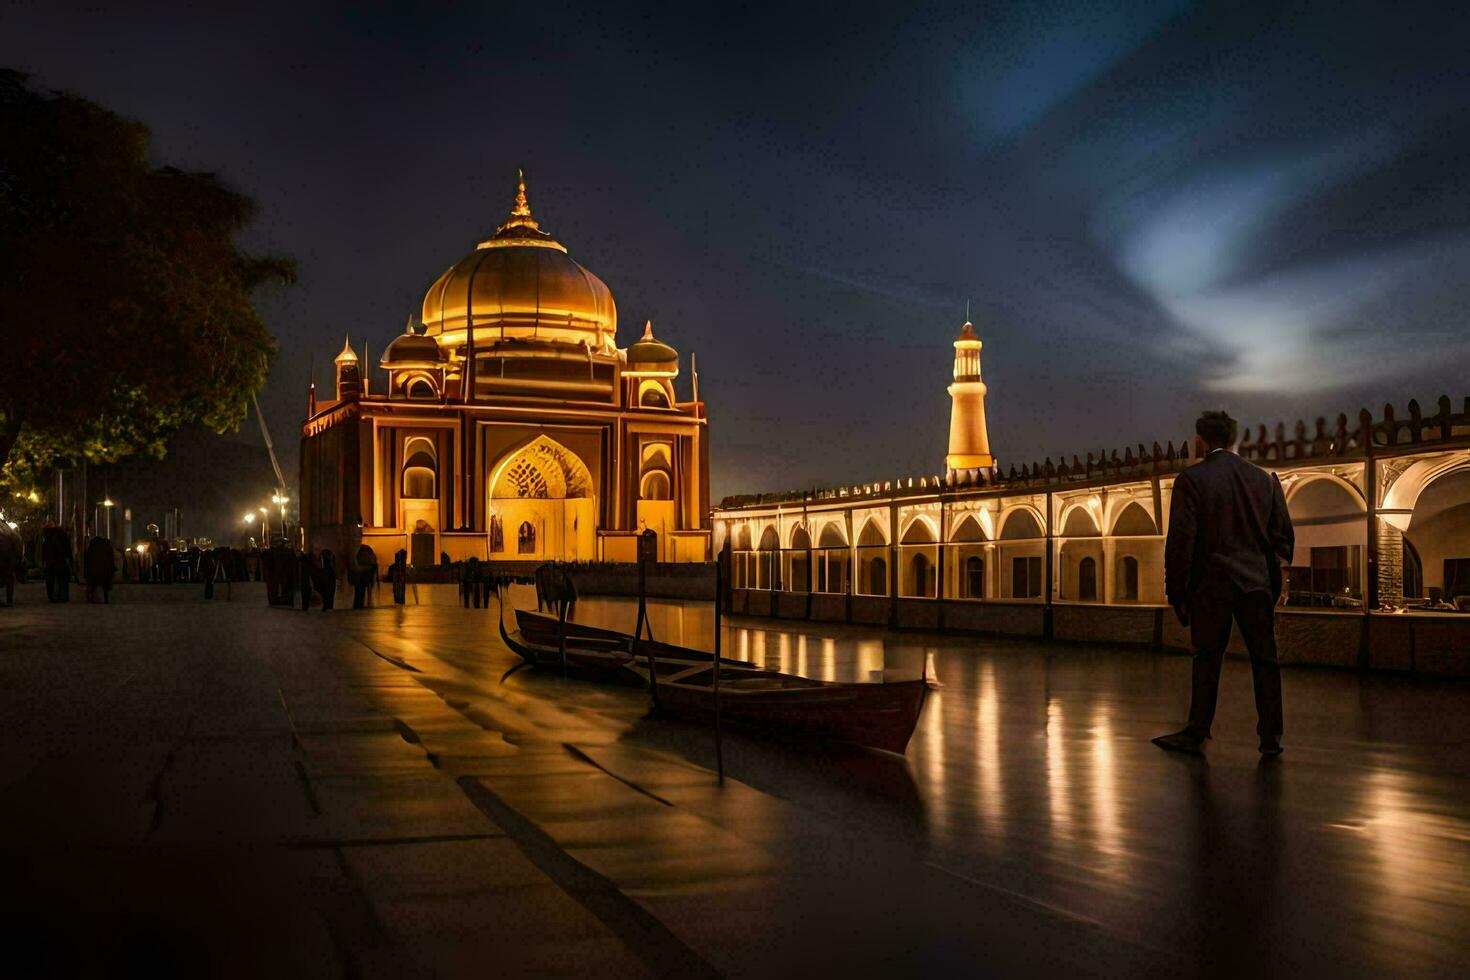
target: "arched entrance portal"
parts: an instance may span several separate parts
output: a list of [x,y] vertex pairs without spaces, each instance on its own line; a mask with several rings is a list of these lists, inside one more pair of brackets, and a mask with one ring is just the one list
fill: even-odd
[[589,469],[574,453],[550,438],[539,436],[524,446],[507,454],[491,469],[489,512],[490,517],[489,546],[491,557],[526,560],[592,560],[596,558],[596,524],[595,489]]

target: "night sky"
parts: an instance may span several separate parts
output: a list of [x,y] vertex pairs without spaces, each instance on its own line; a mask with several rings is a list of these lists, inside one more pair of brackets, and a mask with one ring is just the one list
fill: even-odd
[[1224,407],[1251,423],[1470,395],[1470,179],[1470,32],[1455,5],[1238,5],[1042,3],[873,8],[681,4],[638,12],[623,4],[322,8],[307,4],[109,9],[50,1],[0,7],[0,60],[149,124],[158,162],[217,172],[261,203],[247,246],[296,256],[301,281],[260,297],[281,350],[262,401],[290,469],[313,355],[321,383],[345,333],[370,341],[374,363],[437,276],[505,218],[523,165],[536,218],[611,287],[620,309],[620,343],[632,342],[646,318],[684,355],[683,397],[693,351],[712,420],[715,495],[941,472],[946,444],[951,343],[970,300],[984,348],[991,444],[1003,464],[1186,436],[1200,407]]

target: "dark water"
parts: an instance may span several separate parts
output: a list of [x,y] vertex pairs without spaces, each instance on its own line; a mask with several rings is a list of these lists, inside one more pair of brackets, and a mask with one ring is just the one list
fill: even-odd
[[[724,653],[801,675],[845,682],[916,676],[925,662],[938,681],[904,760],[868,753],[743,741],[727,757],[733,776],[809,807],[816,818],[868,832],[950,872],[1093,921],[1136,942],[1176,951],[1223,969],[1332,970],[1353,974],[1456,971],[1470,946],[1470,685],[1308,669],[1286,670],[1286,755],[1274,764],[1257,757],[1248,666],[1232,660],[1223,674],[1220,715],[1206,759],[1178,758],[1149,745],[1149,737],[1178,727],[1187,707],[1188,658],[1138,651],[739,619],[725,624]],[[712,647],[710,607],[653,601],[650,616],[656,638],[703,649]],[[710,762],[707,733],[632,720],[626,738]],[[587,599],[577,605],[576,620],[632,631],[637,605],[623,600]]]

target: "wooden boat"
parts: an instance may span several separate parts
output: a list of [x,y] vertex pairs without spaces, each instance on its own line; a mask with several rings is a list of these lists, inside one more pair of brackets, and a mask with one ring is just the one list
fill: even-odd
[[[558,620],[545,615],[516,610],[519,629],[514,635],[507,631],[503,617],[498,617],[501,636],[508,647],[534,668],[562,672],[580,679],[641,687],[646,683],[623,669],[625,664],[646,661],[648,647],[654,647],[653,654],[662,669],[666,658],[669,664],[679,667],[712,663],[712,655],[706,652],[646,641],[637,645],[638,655],[631,653],[632,637],[612,631],[583,626],[573,629],[577,624],[568,623],[565,663],[557,631]],[[754,664],[721,658],[727,669],[754,670]]]
[[[821,681],[773,671],[721,667],[719,705],[721,724],[764,735],[844,742],[903,755],[921,714],[928,687],[925,679],[887,683],[842,683]],[[714,664],[659,663],[655,709],[701,723],[712,724],[715,716]],[[648,684],[651,676],[647,663],[629,660],[622,669]]]
[[[582,646],[615,646],[625,651],[633,650],[634,639],[631,635],[603,628],[568,621],[564,624],[569,642]],[[522,637],[530,642],[546,646],[559,647],[559,621],[553,616],[526,610],[515,609],[516,621]],[[711,662],[714,655],[708,652],[664,642],[645,640],[637,641],[636,655],[644,658],[650,651],[656,660],[692,662]],[[730,666],[753,668],[757,666],[749,662],[721,657],[722,662]]]
[[506,628],[503,616],[498,616],[501,637],[506,646],[534,668],[562,672],[571,677],[587,680],[631,686],[639,686],[643,683],[623,669],[623,665],[634,660],[626,648],[626,644],[599,642],[594,638],[568,636],[564,661],[561,645],[554,635],[548,640],[538,635],[534,640],[519,629],[513,636]]

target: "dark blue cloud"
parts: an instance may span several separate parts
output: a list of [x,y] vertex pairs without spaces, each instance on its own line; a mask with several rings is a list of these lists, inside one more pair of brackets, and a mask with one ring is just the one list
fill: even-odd
[[434,278],[504,216],[515,166],[527,167],[537,216],[615,290],[627,334],[649,316],[682,352],[698,351],[703,395],[712,403],[716,492],[931,474],[944,457],[950,344],[969,298],[984,341],[993,443],[1005,463],[1184,435],[1201,404],[1224,404],[1245,418],[1350,413],[1361,403],[1465,393],[1470,205],[1466,19],[1451,6],[1052,3],[936,6],[634,7],[543,3],[477,8],[258,6],[244,8],[11,6],[0,28],[0,58],[148,121],[161,159],[226,173],[263,205],[250,241],[298,255],[302,280],[265,303],[284,350],[263,399],[279,442],[290,444],[312,357],[321,371],[345,332],[385,344]]

